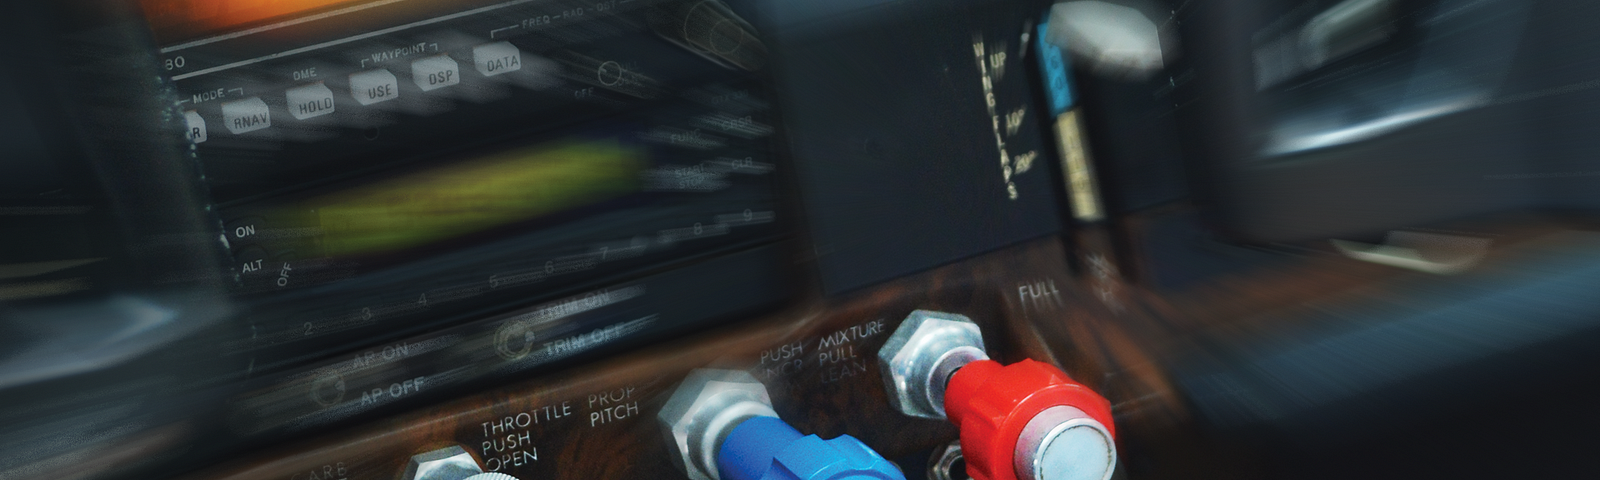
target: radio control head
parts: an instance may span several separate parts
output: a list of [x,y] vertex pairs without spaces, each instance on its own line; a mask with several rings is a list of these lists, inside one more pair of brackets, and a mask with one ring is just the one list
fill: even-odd
[[769,395],[763,384],[745,371],[701,369],[690,373],[666,403],[658,415],[670,442],[676,447],[678,454],[672,457],[673,462],[683,469],[691,480],[721,480],[717,466],[717,450],[734,428],[744,421],[753,417],[777,417]]
[[911,313],[898,327],[878,353],[879,364],[891,404],[899,411],[910,416],[932,419],[945,419],[944,399],[947,382],[957,369],[971,362],[988,359],[983,343],[981,332],[976,324],[963,315],[923,310],[918,310]]
[[412,456],[401,480],[466,480],[470,478],[474,480],[493,480],[480,477],[483,471],[474,458],[461,446],[452,446]]

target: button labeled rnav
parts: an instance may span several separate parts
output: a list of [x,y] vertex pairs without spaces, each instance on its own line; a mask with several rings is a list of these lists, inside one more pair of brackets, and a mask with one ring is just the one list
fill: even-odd
[[188,110],[184,114],[186,125],[186,130],[185,137],[195,144],[206,142],[207,137],[206,124],[203,118],[195,110]]
[[417,60],[412,63],[413,80],[422,91],[429,91],[458,84],[460,80],[459,64],[447,55],[438,55]]
[[270,111],[266,103],[258,97],[252,97],[247,99],[223,103],[221,106],[225,127],[234,134],[241,134],[271,127]]
[[519,70],[521,69],[520,50],[509,42],[498,42],[474,47],[473,52],[476,69],[485,76],[494,76]]
[[318,82],[286,90],[286,97],[289,110],[292,116],[299,120],[303,120],[333,113],[335,109],[334,100],[332,91],[321,82]]
[[398,97],[398,79],[390,72],[383,69],[355,73],[350,75],[350,87],[352,96],[362,105],[369,105],[394,99]]

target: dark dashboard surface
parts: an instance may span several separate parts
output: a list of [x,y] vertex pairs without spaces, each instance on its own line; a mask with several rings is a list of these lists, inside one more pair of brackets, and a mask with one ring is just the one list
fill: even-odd
[[1221,0],[497,0],[74,0],[0,5],[0,44],[11,45],[0,92],[0,478],[386,480],[866,478],[931,480],[1590,476],[1600,368],[1600,250],[1595,122],[1600,7],[1573,0]]

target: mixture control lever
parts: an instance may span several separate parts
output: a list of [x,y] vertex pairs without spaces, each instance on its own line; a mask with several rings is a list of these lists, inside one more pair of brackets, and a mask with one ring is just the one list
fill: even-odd
[[1005,366],[988,358],[978,326],[964,315],[916,310],[901,324],[879,352],[879,362],[891,402],[902,413],[920,418],[947,419],[958,426],[968,475],[977,480],[1108,480],[1114,471],[1117,453],[1109,401],[1051,365],[1027,359]]
[[746,371],[700,369],[693,372],[681,383],[658,416],[678,454],[672,460],[694,480],[906,480],[899,469],[854,437],[843,435],[826,441],[815,435],[805,435],[780,419],[772,409],[770,397],[764,386]]

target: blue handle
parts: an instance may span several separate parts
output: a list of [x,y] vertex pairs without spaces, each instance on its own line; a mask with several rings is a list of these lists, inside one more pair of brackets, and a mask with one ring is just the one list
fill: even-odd
[[717,455],[717,466],[723,480],[905,480],[904,475],[892,464],[855,438],[845,434],[830,440],[823,440],[816,435],[802,436],[800,432],[779,419],[771,417],[753,417],[737,425],[723,443]]

